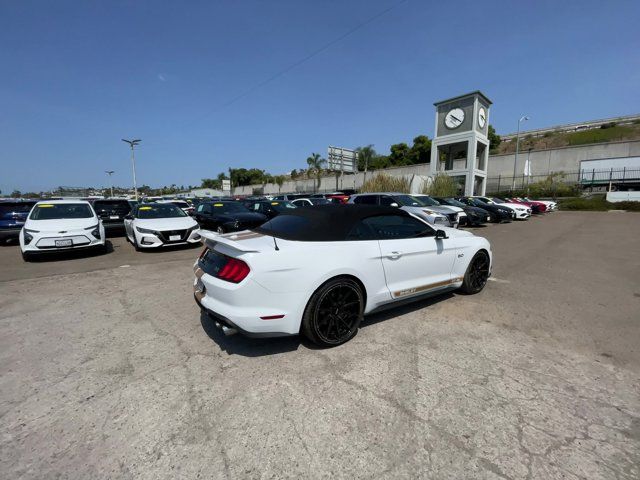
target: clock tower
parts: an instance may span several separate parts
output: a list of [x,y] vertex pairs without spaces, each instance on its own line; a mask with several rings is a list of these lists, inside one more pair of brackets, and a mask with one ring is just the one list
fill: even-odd
[[460,195],[484,195],[486,187],[487,167],[489,151],[488,128],[489,110],[492,103],[480,90],[434,103],[436,108],[435,123],[435,132],[431,150],[430,172],[431,176],[444,173],[454,178],[458,185]]

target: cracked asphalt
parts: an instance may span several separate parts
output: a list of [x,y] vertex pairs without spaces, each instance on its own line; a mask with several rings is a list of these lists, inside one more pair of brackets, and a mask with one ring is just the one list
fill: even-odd
[[192,300],[192,263],[199,249],[137,254],[122,238],[112,239],[113,251],[105,256],[72,256],[24,265],[15,246],[0,247],[0,477],[9,479],[88,478],[421,478],[448,479],[640,479],[640,215],[631,213],[558,212],[528,221],[475,229],[491,240],[495,257],[494,278],[479,296],[449,294],[369,317],[354,340],[340,347],[322,351],[296,338],[261,340],[221,336]]

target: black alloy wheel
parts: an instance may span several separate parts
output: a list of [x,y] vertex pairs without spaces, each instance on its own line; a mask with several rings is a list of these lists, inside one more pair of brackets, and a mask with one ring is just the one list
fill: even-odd
[[364,297],[360,285],[354,280],[347,278],[336,278],[327,282],[316,291],[311,298],[306,308],[302,323],[302,331],[309,339],[320,346],[329,347],[336,346],[346,342],[355,336],[363,317]]
[[472,259],[468,267],[464,277],[463,283],[461,287],[461,291],[468,294],[474,294],[480,292],[485,286],[489,277],[490,267],[490,261],[487,253],[483,251],[479,251]]

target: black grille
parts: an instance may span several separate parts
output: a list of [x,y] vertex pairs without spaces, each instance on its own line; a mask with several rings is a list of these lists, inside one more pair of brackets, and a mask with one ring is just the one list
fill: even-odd
[[[168,243],[185,241],[187,234],[188,230],[173,230],[171,231],[164,231],[158,232],[160,237],[163,242]],[[175,236],[175,235],[179,235],[181,239],[177,240],[169,240],[171,236]]]

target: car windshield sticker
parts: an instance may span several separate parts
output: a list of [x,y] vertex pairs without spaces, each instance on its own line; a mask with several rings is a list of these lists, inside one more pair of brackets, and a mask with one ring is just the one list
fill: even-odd
[[213,207],[222,207],[225,205],[221,203],[217,203],[213,205],[215,206]]
[[279,205],[279,202],[271,202],[271,205]]
[[144,206],[146,207],[140,207],[139,210],[150,210],[153,208],[149,206]]
[[41,204],[39,205],[38,206],[38,207],[43,208],[51,208],[55,206],[52,204]]

